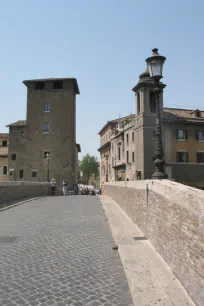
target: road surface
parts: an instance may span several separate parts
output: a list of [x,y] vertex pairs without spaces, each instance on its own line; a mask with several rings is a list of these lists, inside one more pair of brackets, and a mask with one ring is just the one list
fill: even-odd
[[33,305],[58,306],[66,305],[75,306],[85,305],[124,306],[132,305],[132,300],[127,281],[118,252],[111,249],[114,243],[105,214],[102,208],[99,198],[95,196],[63,196],[59,197],[51,197],[33,201],[20,205],[0,213],[0,306]]

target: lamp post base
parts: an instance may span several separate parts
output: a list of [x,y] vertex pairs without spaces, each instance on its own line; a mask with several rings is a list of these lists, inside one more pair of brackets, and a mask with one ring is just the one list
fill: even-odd
[[158,171],[154,172],[154,174],[152,175],[152,179],[160,179],[158,180],[164,179],[168,179],[168,175],[162,172]]

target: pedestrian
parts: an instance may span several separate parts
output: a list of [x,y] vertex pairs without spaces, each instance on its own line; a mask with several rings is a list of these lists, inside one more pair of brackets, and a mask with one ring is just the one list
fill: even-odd
[[52,179],[50,183],[51,184],[52,192],[52,196],[56,195],[55,194],[56,188],[56,180],[54,179]]
[[65,180],[63,180],[61,184],[62,186],[62,192],[65,197],[67,190],[67,181]]

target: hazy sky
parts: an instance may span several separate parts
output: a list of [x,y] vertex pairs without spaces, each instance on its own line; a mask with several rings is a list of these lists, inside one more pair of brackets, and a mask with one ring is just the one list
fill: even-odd
[[162,55],[168,57],[165,64],[163,81],[167,86],[164,92],[164,106],[195,109],[196,108],[204,109],[204,98],[202,90],[204,86],[204,23],[203,19],[204,5],[204,0],[168,0],[156,1],[148,0],[144,1],[130,0],[37,0],[33,1],[23,0],[0,0],[0,87],[1,91],[0,106],[0,132],[8,132],[6,125],[14,121],[26,119],[26,87],[22,84],[22,80],[37,78],[64,77],[76,77],[78,82],[81,94],[77,98],[77,142],[81,144],[82,152],[79,159],[88,152],[98,156],[99,139],[98,132],[105,123],[109,120],[135,112],[135,97],[132,89],[138,81],[138,75],[146,69],[145,60],[151,53],[152,48],[157,47]]

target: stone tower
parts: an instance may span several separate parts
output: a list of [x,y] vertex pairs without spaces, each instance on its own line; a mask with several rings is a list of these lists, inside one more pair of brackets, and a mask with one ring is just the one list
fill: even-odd
[[[154,169],[153,162],[155,143],[154,132],[156,124],[156,102],[154,97],[153,90],[155,88],[155,84],[149,74],[148,69],[139,76],[139,81],[136,86],[132,89],[135,93],[136,99],[136,107],[135,130],[135,136],[136,148],[135,157],[136,167],[137,171],[141,171],[141,179],[146,179],[150,178],[152,174]],[[161,117],[163,113],[163,90],[160,96],[160,105]],[[160,82],[160,88],[162,89],[167,86]]]
[[[23,129],[23,146],[16,155],[16,165],[12,166],[16,169],[16,176],[15,180],[20,180],[19,176],[20,170],[23,171],[23,180],[30,181],[36,180],[39,181],[46,181],[47,177],[48,163],[46,157],[47,153],[50,154],[49,167],[49,178],[55,178],[58,184],[63,179],[67,179],[69,184],[75,184],[77,180],[77,161],[76,126],[76,94],[79,94],[79,90],[77,80],[73,78],[62,78],[58,79],[27,80],[23,82],[27,88],[27,102],[26,123]],[[11,151],[16,152],[14,141],[11,144]],[[19,133],[17,128],[15,135]],[[13,128],[11,124],[10,130]]]

